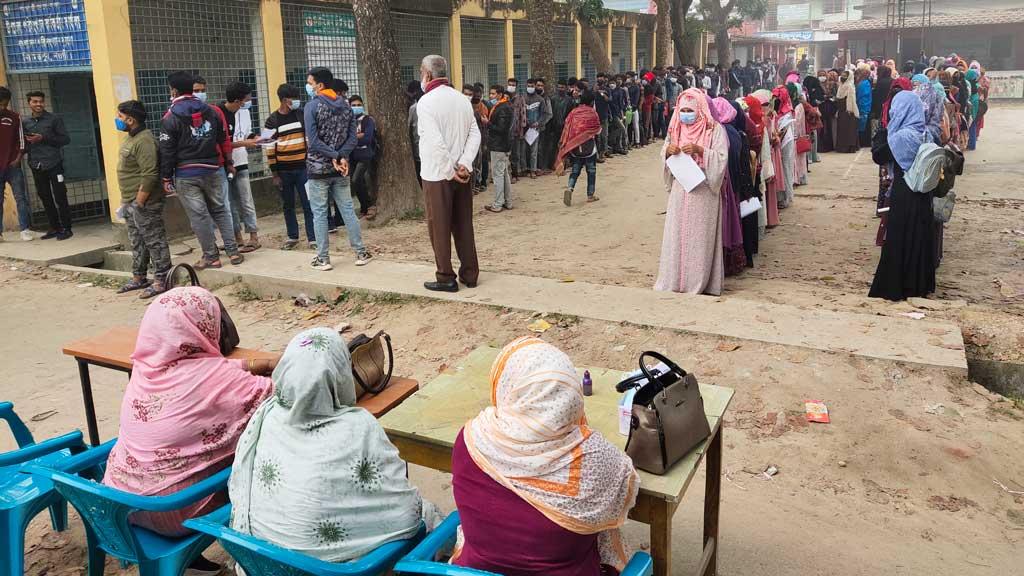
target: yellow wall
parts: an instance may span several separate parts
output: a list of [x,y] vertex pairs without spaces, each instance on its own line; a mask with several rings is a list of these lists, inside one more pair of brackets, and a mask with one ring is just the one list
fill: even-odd
[[92,63],[92,70],[99,123],[100,137],[103,154],[111,217],[116,219],[115,213],[121,203],[121,196],[116,176],[122,135],[115,128],[113,120],[119,102],[137,97],[128,14],[128,0],[85,0],[85,8]]
[[264,44],[264,57],[268,87],[272,101],[276,104],[276,91],[278,86],[286,82],[286,70],[284,54],[283,23],[281,11],[280,0],[261,0],[262,29]]
[[450,57],[449,68],[449,74],[454,87],[461,90],[463,83],[462,57],[461,18],[461,10],[455,9],[450,19],[449,40],[450,45],[449,48]]
[[514,64],[514,27],[512,18],[505,19],[505,52],[506,74],[506,78],[511,78],[515,77]]

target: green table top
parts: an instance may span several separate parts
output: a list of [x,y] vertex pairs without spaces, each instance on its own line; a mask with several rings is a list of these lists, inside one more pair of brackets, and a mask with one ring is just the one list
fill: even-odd
[[[456,367],[447,370],[379,420],[390,437],[399,437],[451,449],[464,424],[490,404],[489,371],[500,350],[490,347],[482,347],[475,350]],[[625,372],[603,368],[581,368],[579,372],[588,369],[592,375],[594,395],[586,398],[586,411],[589,424],[615,445],[624,449],[628,437],[618,434],[618,413],[617,406],[620,396],[614,388]],[[679,502],[694,475],[710,442],[710,438],[691,452],[661,477],[641,471],[641,493],[671,502]],[[713,432],[717,430],[735,391],[729,388],[700,384],[707,419]]]

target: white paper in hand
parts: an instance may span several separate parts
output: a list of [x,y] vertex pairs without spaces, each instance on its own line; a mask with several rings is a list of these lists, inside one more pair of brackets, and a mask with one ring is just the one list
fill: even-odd
[[689,154],[680,153],[666,159],[666,164],[676,179],[687,193],[691,191],[706,180],[705,173]]
[[276,130],[272,129],[263,128],[261,131],[259,144],[266,147],[273,146],[276,142]]
[[532,146],[539,136],[539,132],[534,128],[529,128],[525,134],[525,140],[527,144]]

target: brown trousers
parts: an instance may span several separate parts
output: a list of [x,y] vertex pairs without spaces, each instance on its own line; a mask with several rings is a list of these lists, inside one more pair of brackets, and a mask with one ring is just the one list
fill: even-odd
[[438,282],[451,282],[457,279],[451,260],[451,242],[454,237],[456,251],[461,263],[458,278],[467,284],[474,285],[478,282],[479,270],[473,225],[473,196],[470,183],[462,184],[454,180],[435,182],[424,180],[421,185],[424,190],[428,231],[434,253],[437,270],[436,277]]

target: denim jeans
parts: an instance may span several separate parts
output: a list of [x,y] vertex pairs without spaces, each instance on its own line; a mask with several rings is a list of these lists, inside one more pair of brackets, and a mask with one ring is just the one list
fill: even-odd
[[975,150],[977,141],[978,129],[978,124],[976,118],[972,120],[969,129],[969,136],[967,150]]
[[512,188],[509,161],[509,153],[492,151],[490,154],[490,162],[493,169],[493,176],[495,188],[495,199],[492,207],[496,209],[511,207],[511,198]]
[[601,120],[601,131],[598,137],[597,146],[599,155],[602,157],[607,154],[608,150],[609,124],[608,118]]
[[20,165],[15,165],[0,173],[0,232],[2,232],[2,217],[4,204],[6,184],[10,183],[16,206],[19,225],[21,231],[28,230],[31,224],[31,207],[29,201],[24,173]]
[[538,171],[538,157],[540,149],[541,139],[539,136],[532,144],[527,144],[529,151],[529,169],[532,173]]
[[309,242],[315,242],[314,219],[305,187],[307,180],[307,175],[304,169],[298,170],[283,170],[276,173],[282,183],[279,188],[288,238],[294,240],[299,240],[299,232],[296,211],[295,199],[298,195],[304,214],[304,225],[307,238]]
[[220,170],[226,198],[225,204],[230,211],[233,224],[233,229],[235,236],[241,234],[243,222],[246,233],[254,233],[258,232],[255,205],[252,195],[248,168],[237,171],[232,181],[227,179],[226,171]]
[[577,181],[584,167],[586,168],[587,176],[587,198],[595,196],[596,186],[597,164],[596,166],[597,154],[586,158],[579,158],[570,155],[571,165],[571,172],[569,177],[568,186],[571,189],[575,189]]
[[314,219],[314,228],[317,245],[317,254],[321,261],[329,262],[328,204],[330,200],[334,201],[338,207],[344,220],[350,244],[357,255],[365,251],[361,235],[360,223],[355,213],[351,192],[350,183],[347,177],[338,176],[329,178],[317,179],[308,179],[306,189]]
[[233,231],[230,212],[224,203],[224,189],[222,184],[224,176],[217,172],[201,176],[175,179],[180,200],[203,252],[203,257],[208,261],[219,259],[219,252],[216,243],[215,230],[219,230],[223,239],[225,250],[229,255],[238,254],[238,248]]

